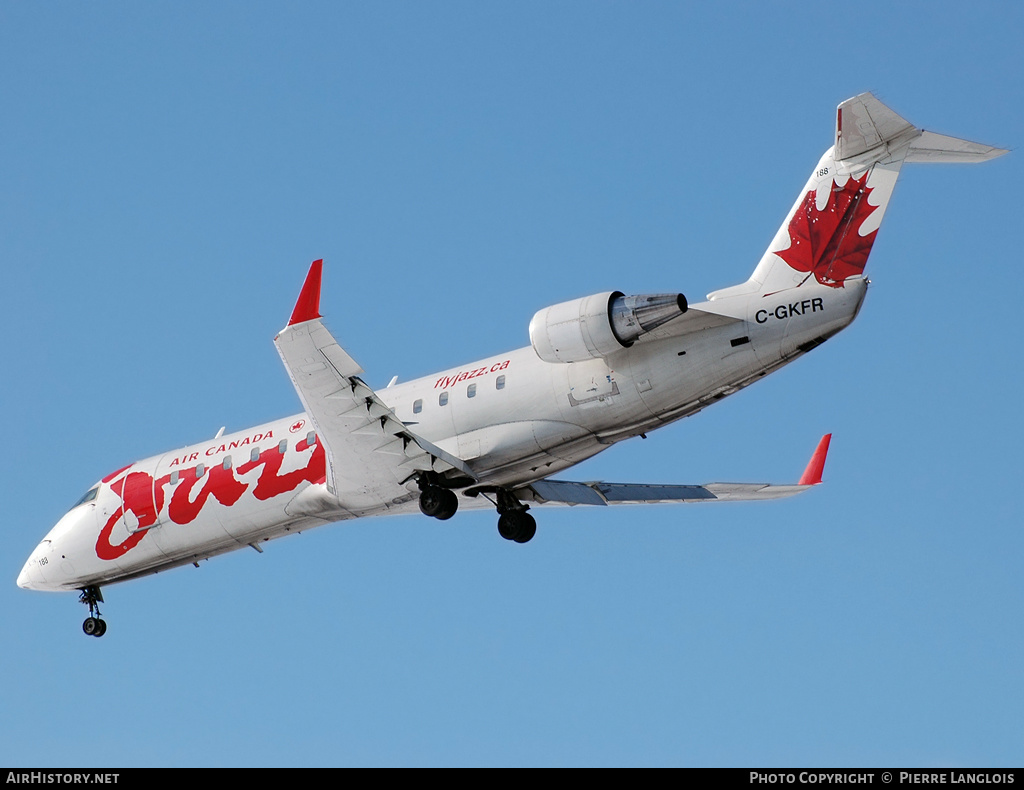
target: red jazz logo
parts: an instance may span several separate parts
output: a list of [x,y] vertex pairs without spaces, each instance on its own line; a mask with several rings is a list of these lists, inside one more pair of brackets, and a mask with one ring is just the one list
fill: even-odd
[[[233,469],[218,463],[201,473],[197,467],[181,470],[176,484],[171,487],[169,498],[165,488],[170,484],[171,473],[155,479],[145,471],[133,471],[109,484],[111,489],[121,497],[122,503],[110,517],[99,534],[95,548],[99,559],[113,560],[122,556],[137,545],[147,535],[147,528],[156,524],[167,501],[166,516],[172,522],[185,525],[196,519],[210,497],[229,507],[235,504],[250,487],[249,483],[238,480],[234,474],[243,475],[259,467],[263,468],[251,490],[257,500],[263,501],[294,490],[304,481],[318,483],[324,480],[326,471],[325,454],[322,445],[314,439],[312,445],[305,438],[296,443],[294,452],[301,453],[311,450],[305,466],[282,475],[280,471],[285,455],[278,445],[263,451],[255,458]],[[113,529],[128,513],[134,514],[138,524],[135,531],[119,544],[113,545],[110,540]],[[200,481],[204,481],[199,491],[193,494]],[[114,479],[123,469],[106,479]]]

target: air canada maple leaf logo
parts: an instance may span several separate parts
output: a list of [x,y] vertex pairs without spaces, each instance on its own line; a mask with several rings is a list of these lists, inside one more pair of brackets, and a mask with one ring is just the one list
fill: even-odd
[[842,287],[845,279],[863,273],[877,230],[863,236],[858,232],[863,223],[878,207],[869,205],[867,198],[873,188],[866,186],[868,171],[860,179],[850,178],[840,187],[833,179],[830,195],[823,208],[819,210],[817,206],[817,189],[808,192],[789,223],[790,247],[775,253],[795,270],[813,274],[819,283],[836,288]]

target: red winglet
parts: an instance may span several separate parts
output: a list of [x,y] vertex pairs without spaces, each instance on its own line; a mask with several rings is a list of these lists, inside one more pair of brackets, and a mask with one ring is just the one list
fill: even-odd
[[288,324],[289,326],[320,318],[319,309],[322,267],[322,258],[313,262],[308,273]]
[[821,439],[811,459],[799,481],[798,485],[816,485],[822,483],[822,475],[829,446],[832,434],[826,434]]

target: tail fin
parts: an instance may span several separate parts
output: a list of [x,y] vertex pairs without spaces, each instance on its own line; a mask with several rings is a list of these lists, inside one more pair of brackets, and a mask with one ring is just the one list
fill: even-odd
[[910,124],[868,92],[844,101],[837,109],[835,144],[824,154],[748,282],[709,294],[709,300],[734,295],[756,293],[766,294],[800,286],[812,277],[820,284],[840,289],[848,278],[861,276],[903,162],[984,162],[1008,151],[925,131]]

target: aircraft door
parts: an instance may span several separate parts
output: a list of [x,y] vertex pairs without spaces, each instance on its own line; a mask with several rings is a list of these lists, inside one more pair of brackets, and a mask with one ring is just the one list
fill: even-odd
[[[163,520],[164,503],[164,491],[156,491],[157,479],[148,471],[134,466],[123,479],[113,482],[112,487],[121,497],[123,503],[122,510],[122,519],[125,527],[130,534],[142,529],[146,529],[156,526]],[[168,456],[164,455],[152,471],[158,474]]]

